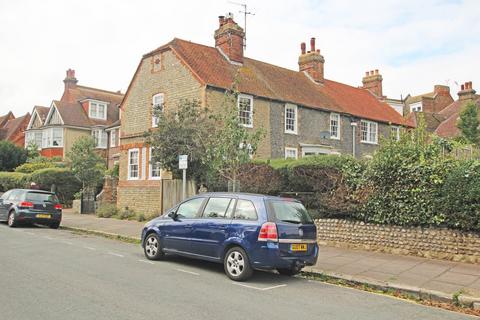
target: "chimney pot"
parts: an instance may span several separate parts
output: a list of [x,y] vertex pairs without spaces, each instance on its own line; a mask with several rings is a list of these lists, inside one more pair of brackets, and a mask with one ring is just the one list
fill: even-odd
[[463,83],[461,86],[461,91],[465,90],[465,86]]
[[320,49],[316,49],[316,52],[320,54]]
[[366,71],[365,74],[366,77],[370,76],[369,75],[369,71]]
[[307,43],[303,42],[301,44],[301,54],[305,54],[306,52],[306,44]]
[[218,29],[214,32],[215,43],[215,47],[219,48],[229,60],[240,63],[243,63],[244,45],[244,41],[245,35],[244,31],[233,19],[233,14],[229,13],[226,17],[222,16],[219,16],[219,21],[220,25]]
[[375,71],[376,76],[377,75],[379,74],[379,70],[377,68]]
[[315,52],[315,39],[313,36],[310,40],[311,50],[311,52]]

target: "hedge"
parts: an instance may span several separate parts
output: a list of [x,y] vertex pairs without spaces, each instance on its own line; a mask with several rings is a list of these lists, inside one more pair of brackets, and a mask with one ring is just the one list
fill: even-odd
[[19,166],[15,169],[15,172],[26,173],[34,173],[32,172],[42,169],[59,167],[54,163],[52,162],[28,162],[30,163],[25,163]]
[[69,169],[61,168],[48,168],[34,171],[30,177],[30,181],[38,184],[41,189],[46,190],[51,190],[52,186],[55,186],[56,192],[60,202],[68,206],[71,205],[74,198],[74,194],[78,192],[81,188],[81,185],[79,181],[73,174]]
[[29,179],[29,175],[27,174],[15,172],[0,172],[0,192],[5,192],[11,189],[20,188],[24,188],[28,185]]

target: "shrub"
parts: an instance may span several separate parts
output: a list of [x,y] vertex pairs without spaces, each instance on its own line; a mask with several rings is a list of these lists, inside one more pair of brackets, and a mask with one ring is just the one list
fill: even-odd
[[73,174],[70,170],[62,168],[44,168],[46,169],[37,170],[31,174],[30,181],[38,184],[41,189],[46,190],[51,190],[53,185],[54,187],[55,185],[56,193],[61,203],[66,205],[70,205],[74,199],[74,195],[81,189],[81,185],[77,178]]
[[262,194],[277,195],[281,192],[283,183],[282,178],[278,170],[273,169],[269,164],[255,163],[243,164],[241,172],[243,173],[239,177],[240,186],[242,192],[258,193]]
[[27,158],[27,151],[23,148],[19,147],[12,143],[4,140],[5,141],[0,141],[0,171],[12,171],[18,166],[26,162]]
[[124,207],[126,208],[120,210],[118,214],[118,218],[124,220],[129,220],[135,217],[135,213],[134,210],[127,208],[129,207]]
[[43,162],[38,161],[40,162],[33,162],[25,163],[19,166],[15,169],[15,172],[26,173],[31,173],[38,170],[57,167],[55,163],[51,162]]
[[110,218],[119,214],[117,213],[119,212],[115,204],[107,203],[103,203],[98,207],[96,211],[96,215],[99,217],[106,218]]
[[0,192],[5,192],[11,189],[20,188],[24,188],[28,185],[29,175],[27,174],[15,172],[0,172]]

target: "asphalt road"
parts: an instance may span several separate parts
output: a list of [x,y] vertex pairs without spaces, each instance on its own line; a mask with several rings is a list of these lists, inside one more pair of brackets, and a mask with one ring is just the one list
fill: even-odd
[[224,276],[222,265],[172,257],[166,261],[152,262],[145,260],[140,246],[97,237],[74,234],[68,231],[34,227],[12,229],[0,223],[0,319],[10,320],[25,319],[31,320],[80,319],[129,319],[213,320],[220,319],[276,319],[370,319],[469,319],[473,317],[428,307],[389,297],[297,278],[284,277],[273,273],[257,272],[251,281],[244,283],[234,283]]

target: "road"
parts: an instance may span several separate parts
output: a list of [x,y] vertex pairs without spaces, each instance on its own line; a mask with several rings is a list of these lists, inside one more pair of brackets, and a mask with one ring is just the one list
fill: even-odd
[[221,265],[174,257],[170,257],[165,261],[152,262],[145,259],[140,246],[97,237],[75,234],[68,231],[35,227],[11,229],[0,223],[0,319],[10,320],[101,319],[170,319],[175,320],[264,319],[370,319],[469,319],[473,317],[428,307],[389,297],[298,278],[291,278],[265,272],[257,272],[251,280],[245,283],[234,283],[225,276]]

